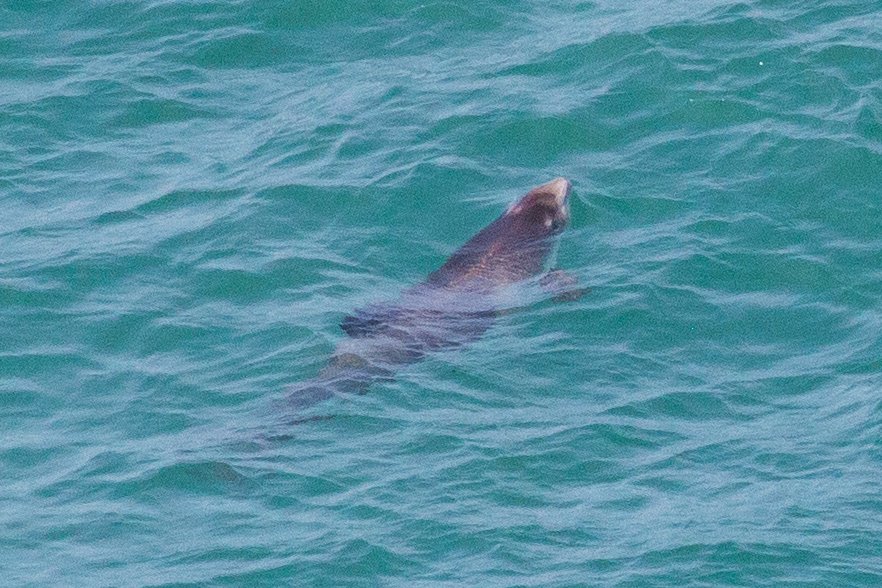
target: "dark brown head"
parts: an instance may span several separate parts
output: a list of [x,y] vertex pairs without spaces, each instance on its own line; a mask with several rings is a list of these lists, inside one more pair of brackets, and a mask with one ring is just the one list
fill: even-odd
[[570,182],[563,178],[558,178],[533,189],[515,203],[502,215],[478,233],[448,259],[444,265],[429,276],[428,283],[449,287],[484,288],[491,286],[500,286],[528,278],[541,272],[547,258],[553,249],[553,237],[564,229],[569,219],[568,197],[570,192]]
[[569,212],[568,199],[570,193],[571,183],[561,176],[547,183],[531,190],[519,200],[510,206],[502,218],[517,228],[517,234],[523,239],[541,239],[555,235],[565,228],[569,220]]

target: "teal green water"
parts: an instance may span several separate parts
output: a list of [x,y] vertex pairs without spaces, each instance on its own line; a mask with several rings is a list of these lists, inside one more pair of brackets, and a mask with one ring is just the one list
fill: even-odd
[[[0,5],[0,582],[10,586],[222,585],[229,586],[878,586],[882,572],[882,3],[865,1],[499,2],[116,0],[8,1]],[[409,366],[365,395],[334,399],[310,410],[332,418],[285,426],[284,388],[315,376],[343,336],[337,324],[346,313],[415,284],[524,191],[561,174],[573,180],[572,225],[561,240],[558,262],[592,290],[576,303],[541,302],[500,319],[480,341]]]

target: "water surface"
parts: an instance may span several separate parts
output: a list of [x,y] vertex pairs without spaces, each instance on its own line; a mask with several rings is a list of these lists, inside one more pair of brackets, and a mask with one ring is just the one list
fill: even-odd
[[[11,2],[0,8],[0,404],[3,420],[0,454],[0,583],[11,585],[357,585],[876,586],[882,579],[882,401],[882,269],[882,7],[876,2],[477,2],[266,2],[64,0]],[[390,297],[420,280],[526,190],[561,174],[573,180],[572,225],[562,238],[558,261],[592,290],[568,305],[542,302],[500,319],[479,342],[408,367],[364,396],[335,399],[316,409],[333,419],[284,426],[284,387],[317,374],[342,336],[337,323],[353,308]]]

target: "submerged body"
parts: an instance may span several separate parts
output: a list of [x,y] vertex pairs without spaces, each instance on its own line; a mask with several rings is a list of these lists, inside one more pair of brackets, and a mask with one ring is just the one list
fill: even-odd
[[474,236],[423,282],[405,291],[397,301],[371,305],[346,317],[340,325],[349,338],[341,342],[328,364],[315,378],[292,388],[288,401],[298,406],[307,406],[339,393],[363,393],[374,381],[391,378],[397,367],[416,361],[432,351],[459,346],[481,336],[490,326],[494,317],[503,307],[501,300],[508,288],[541,274],[554,247],[554,238],[563,230],[569,219],[568,200],[571,185],[565,178],[558,178],[532,190],[508,208],[505,213]]

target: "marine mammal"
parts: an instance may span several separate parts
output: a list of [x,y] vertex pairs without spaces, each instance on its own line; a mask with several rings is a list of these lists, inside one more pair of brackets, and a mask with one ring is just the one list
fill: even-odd
[[[422,282],[404,291],[397,300],[369,305],[343,318],[341,328],[349,336],[339,344],[327,366],[314,379],[291,387],[288,401],[297,406],[307,406],[339,393],[363,393],[373,382],[391,377],[396,367],[417,361],[429,352],[458,346],[480,337],[490,326],[493,319],[504,307],[501,299],[507,288],[541,274],[555,245],[555,238],[568,225],[571,184],[566,178],[560,177],[532,189],[514,203],[500,216],[476,234]],[[554,282],[558,272],[549,272],[547,282]]]

